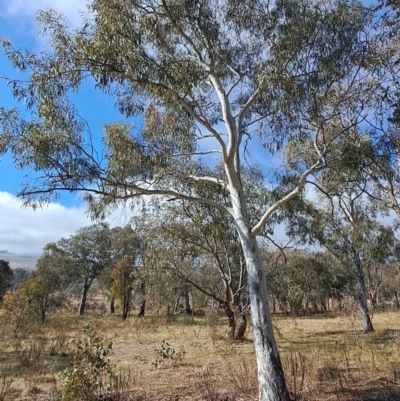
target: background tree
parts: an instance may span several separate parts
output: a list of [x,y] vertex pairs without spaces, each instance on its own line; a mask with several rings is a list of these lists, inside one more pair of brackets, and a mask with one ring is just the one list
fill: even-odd
[[120,302],[122,309],[122,317],[124,321],[130,313],[133,293],[134,285],[137,280],[138,280],[137,267],[135,264],[134,256],[130,255],[126,255],[126,256],[118,260],[115,267],[110,274],[113,281],[111,288],[112,293]]
[[330,302],[334,300],[340,304],[342,298],[346,287],[352,278],[347,269],[343,269],[337,261],[327,252],[312,252],[302,249],[297,250],[288,248],[274,251],[264,250],[265,254],[264,260],[267,260],[266,267],[266,272],[270,282],[272,307],[274,312],[279,310],[285,313],[289,313],[295,315],[303,312],[308,313],[310,309],[315,313],[317,312],[330,310]]
[[384,301],[396,306],[400,310],[400,265],[398,261],[391,263],[390,270],[390,275],[387,280],[383,281],[380,293]]
[[83,316],[87,299],[87,294],[95,279],[107,270],[109,271],[113,268],[112,259],[112,251],[110,233],[108,225],[104,223],[99,223],[78,230],[76,234],[66,239],[62,239],[50,246],[52,250],[59,258],[63,258],[66,268],[66,272],[71,278],[82,282],[82,294],[78,314]]
[[18,290],[11,293],[4,299],[3,307],[7,321],[12,323],[14,335],[17,336],[18,332],[21,328],[26,320],[31,316],[29,308],[31,304],[31,295],[29,291],[25,291],[25,285],[27,281],[25,281]]
[[[135,221],[124,227],[116,227],[110,230],[113,259],[114,265],[127,257],[131,257],[132,266],[137,270],[136,274],[132,275],[132,285],[136,280],[136,284],[140,286],[140,293],[142,298],[140,304],[140,308],[142,315],[144,315],[146,302],[144,290],[145,282],[145,278],[144,259],[143,254],[145,250],[145,242],[139,233],[140,229],[136,226],[134,230]],[[123,268],[121,267],[120,271],[117,275],[122,274],[124,268],[130,269],[127,265]],[[127,279],[126,285],[131,285]],[[129,311],[130,309],[130,301],[129,302]],[[140,285],[138,281],[140,277]],[[140,222],[138,222],[138,223],[140,227]]]
[[48,253],[44,253],[37,262],[35,270],[26,281],[24,281],[21,287],[21,291],[24,291],[30,299],[30,309],[34,314],[38,315],[42,324],[44,324],[47,312],[61,306],[65,301],[65,294],[63,293],[66,288],[66,282],[58,264],[59,258],[56,256]]
[[364,332],[374,331],[368,308],[368,292],[365,275],[374,263],[385,263],[391,255],[394,243],[393,231],[389,227],[384,227],[374,220],[379,212],[379,204],[369,202],[365,194],[359,190],[356,184],[351,185],[347,182],[343,184],[331,182],[328,188],[324,187],[324,197],[329,193],[329,197],[319,202],[319,206],[315,205],[309,210],[310,214],[293,222],[289,231],[291,235],[299,235],[303,241],[316,241],[328,251],[341,263],[344,268],[348,268],[354,276],[356,284],[355,294],[361,317]]
[[28,278],[31,273],[32,272],[23,268],[16,268],[14,269],[13,270],[13,282],[12,287],[13,291],[17,290],[24,281]]
[[[229,334],[232,339],[241,339],[245,334],[247,323],[248,294],[246,283],[246,267],[240,241],[232,220],[219,211],[204,205],[183,203],[168,207],[166,215],[170,217],[163,225],[161,230],[165,233],[164,239],[166,246],[171,246],[175,249],[187,249],[187,252],[195,255],[192,270],[182,270],[179,264],[175,264],[173,268],[178,275],[188,284],[217,302],[224,311],[228,318]],[[182,288],[187,292],[187,285]]]
[[[94,0],[89,5],[89,14],[81,30],[70,31],[62,18],[51,11],[39,14],[43,29],[51,38],[52,51],[39,57],[29,52],[14,50],[8,41],[4,41],[5,52],[17,68],[32,71],[28,82],[9,82],[15,97],[25,100],[33,115],[28,121],[15,110],[2,110],[0,114],[1,135],[0,151],[12,150],[18,166],[42,171],[41,182],[27,182],[20,193],[27,203],[50,200],[59,190],[84,191],[92,215],[99,216],[126,201],[144,195],[162,195],[207,204],[231,216],[238,232],[246,264],[261,400],[289,400],[270,315],[265,275],[256,239],[265,224],[278,209],[301,192],[309,175],[317,174],[329,166],[331,145],[370,115],[368,94],[377,84],[368,78],[364,55],[369,42],[367,25],[372,16],[361,4],[346,1],[298,2],[287,0],[272,2],[265,0],[184,2],[172,0]],[[252,143],[260,144],[259,137],[267,149],[279,152],[288,146],[292,146],[292,186],[278,201],[264,206],[258,222],[251,221],[241,166],[246,148]],[[113,94],[120,111],[127,117],[143,113],[141,129],[135,131],[131,125],[120,123],[105,126],[105,152],[94,153],[88,127],[68,100],[69,91],[77,91],[89,75],[98,88]],[[204,175],[198,155],[219,153],[225,178]],[[197,181],[208,181],[215,190],[226,189],[230,203],[224,204],[196,194]],[[216,149],[202,151],[203,138],[214,138]],[[107,161],[98,160],[97,154],[106,154]]]
[[9,262],[2,260],[0,260],[0,302],[2,301],[4,296],[8,290],[12,287],[13,279],[13,271],[10,266]]

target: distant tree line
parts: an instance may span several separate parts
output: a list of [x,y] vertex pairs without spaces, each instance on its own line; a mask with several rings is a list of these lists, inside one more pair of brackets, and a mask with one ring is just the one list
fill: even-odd
[[[180,206],[174,204],[162,219],[146,214],[133,220],[128,226],[111,228],[104,222],[80,229],[74,235],[46,245],[31,275],[21,269],[12,270],[8,262],[0,261],[3,307],[14,320],[17,329],[27,316],[35,316],[43,324],[48,313],[70,313],[72,306],[70,301],[79,294],[78,315],[84,315],[88,297],[94,283],[96,293],[108,299],[110,313],[118,312],[125,320],[135,308],[137,315],[143,317],[149,309],[154,314],[164,314],[170,322],[178,312],[194,315],[200,310],[207,313],[221,312],[226,316],[229,338],[239,339],[244,336],[250,311],[246,278],[245,263],[236,233],[229,221],[211,213],[205,208],[198,208],[189,203]],[[265,272],[270,284],[270,303],[272,312],[294,315],[312,314],[348,308],[349,299],[359,306],[359,278],[353,266],[353,260],[340,240],[346,232],[342,225],[337,238],[330,231],[319,242],[307,223],[309,218],[303,205],[296,204],[296,208],[303,207],[302,223],[299,218],[287,230],[306,241],[302,231],[306,228],[308,241],[322,245],[333,244],[312,252],[304,248],[267,247],[267,242],[261,244]],[[371,307],[400,306],[400,253],[393,229],[371,221],[366,227],[366,235],[353,245],[360,252],[367,302]],[[313,223],[319,227],[319,216],[313,208]],[[323,230],[328,230],[328,224],[323,222]],[[337,252],[331,251],[330,246],[336,246]],[[226,230],[231,225],[233,230]]]

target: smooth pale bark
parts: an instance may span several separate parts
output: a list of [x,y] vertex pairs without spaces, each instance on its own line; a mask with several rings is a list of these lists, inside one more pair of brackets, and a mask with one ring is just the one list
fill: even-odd
[[255,238],[251,234],[239,230],[241,241],[246,262],[252,323],[258,374],[259,392],[259,401],[291,401],[287,388],[282,365],[277,346],[273,330],[271,315],[269,308],[266,278],[262,263],[258,246]]
[[353,261],[353,267],[354,271],[357,281],[357,301],[361,319],[364,333],[374,331],[368,308],[368,304],[367,302],[368,298],[367,293],[364,277],[363,271],[360,260],[357,256],[354,256]]
[[283,369],[274,333],[269,304],[266,277],[261,258],[261,254],[255,237],[262,227],[266,223],[277,206],[282,205],[296,195],[305,183],[305,178],[308,173],[304,173],[301,179],[302,183],[288,195],[281,199],[280,203],[270,207],[256,227],[250,229],[249,221],[247,215],[246,203],[240,176],[235,172],[240,172],[240,159],[235,156],[233,165],[229,163],[224,166],[229,182],[229,187],[232,203],[232,213],[240,240],[246,264],[252,325],[257,368],[259,391],[259,401],[292,401],[287,388]]
[[79,316],[83,316],[84,314],[87,298],[87,294],[91,284],[85,279],[82,289],[82,292],[80,305],[78,314]]
[[374,331],[368,308],[367,299],[367,293],[365,284],[364,280],[357,277],[358,285],[358,293],[357,297],[360,314],[364,333]]

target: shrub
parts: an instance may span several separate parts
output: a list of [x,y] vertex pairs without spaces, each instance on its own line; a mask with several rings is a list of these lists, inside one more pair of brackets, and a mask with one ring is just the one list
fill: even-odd
[[61,378],[65,381],[65,385],[59,396],[59,400],[66,401],[94,401],[113,400],[113,391],[117,382],[117,376],[114,372],[110,364],[109,358],[112,348],[112,343],[105,344],[105,342],[101,335],[93,330],[90,325],[86,325],[83,330],[86,337],[85,339],[76,341],[76,349],[71,358],[67,368],[60,373]]
[[170,344],[163,340],[159,348],[154,350],[155,358],[153,364],[158,370],[162,367],[166,361],[171,361],[173,365],[174,365],[182,361],[185,355],[185,351],[180,352],[176,352],[174,348],[170,346]]

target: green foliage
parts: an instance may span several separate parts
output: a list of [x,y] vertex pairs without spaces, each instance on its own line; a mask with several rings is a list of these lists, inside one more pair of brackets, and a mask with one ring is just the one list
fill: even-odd
[[177,352],[167,341],[163,340],[159,348],[155,349],[154,348],[155,360],[152,364],[158,369],[162,368],[163,365],[168,361],[172,362],[172,364],[176,364],[181,362],[185,355],[185,351]]
[[56,243],[47,245],[46,249],[53,257],[58,258],[59,262],[63,267],[65,281],[70,283],[78,281],[83,282],[83,287],[82,291],[85,295],[81,300],[81,304],[79,310],[79,314],[83,316],[86,302],[86,294],[95,280],[106,271],[110,271],[112,267],[112,252],[110,230],[108,224],[104,223],[100,223],[79,229],[76,234],[71,236],[67,239],[63,238]]
[[123,319],[126,319],[129,314],[131,307],[132,295],[133,287],[139,274],[135,274],[138,268],[135,265],[133,256],[128,255],[117,262],[115,267],[110,274],[113,281],[111,288],[111,293],[120,301],[123,311]]
[[104,340],[99,333],[94,330],[90,325],[85,325],[83,332],[86,338],[75,342],[76,348],[70,360],[67,368],[60,373],[60,377],[64,380],[65,384],[63,389],[59,394],[59,401],[104,401],[113,399],[113,389],[117,381],[117,377],[110,364],[109,358],[112,348],[112,342],[106,344]]
[[38,318],[44,324],[46,316],[49,311],[54,310],[66,302],[63,294],[63,290],[65,285],[62,272],[58,263],[58,258],[48,253],[41,256],[37,262],[35,271],[30,274],[28,278],[23,279],[23,276],[18,288],[7,297],[4,303],[4,308],[8,317],[15,323],[15,332],[17,332],[22,323],[29,318]]
[[13,278],[13,271],[11,270],[9,262],[2,260],[0,260],[0,303],[8,289],[12,286]]

